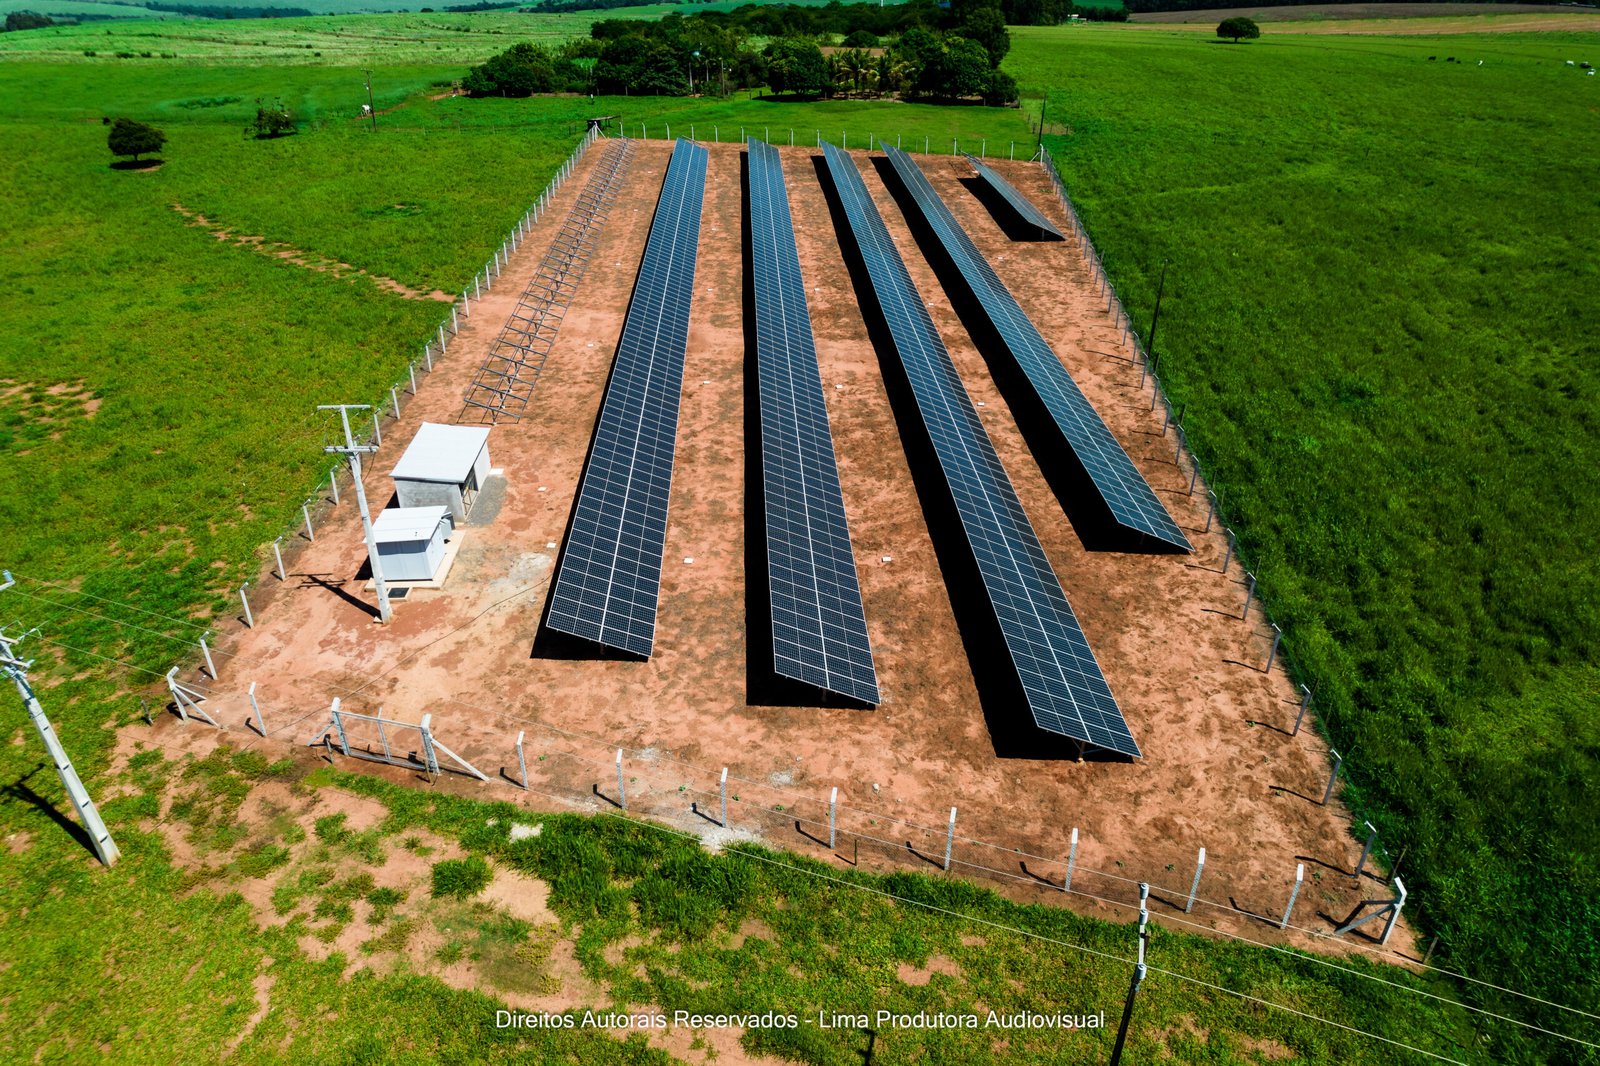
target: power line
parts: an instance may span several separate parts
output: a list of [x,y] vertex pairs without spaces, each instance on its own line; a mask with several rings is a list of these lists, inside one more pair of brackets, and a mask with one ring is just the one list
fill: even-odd
[[70,594],[83,596],[101,602],[122,606],[139,613],[203,631],[209,628],[190,621],[178,619],[131,605],[121,601],[112,600],[66,586],[19,574],[19,578],[44,586],[59,589]]

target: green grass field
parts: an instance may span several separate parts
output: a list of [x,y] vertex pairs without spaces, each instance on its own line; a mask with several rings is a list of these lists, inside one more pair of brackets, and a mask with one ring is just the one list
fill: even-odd
[[[1134,318],[1147,328],[1162,260],[1172,261],[1157,341],[1162,373],[1263,589],[1357,788],[1351,800],[1379,824],[1391,855],[1407,848],[1405,880],[1443,958],[1475,975],[1592,1011],[1600,1010],[1599,826],[1590,796],[1600,783],[1599,528],[1587,504],[1600,493],[1595,337],[1600,333],[1600,208],[1589,163],[1600,85],[1563,63],[1600,44],[1592,35],[1361,39],[1273,35],[1239,48],[1172,33],[1018,29],[1008,66],[1030,92],[1049,91],[1050,146]],[[1506,1061],[1558,1061],[1561,1049],[1498,1046]],[[1493,1008],[1528,1018],[1526,1004],[1478,989]],[[1560,1031],[1585,1028],[1569,1013],[1536,1014]]]
[[[1034,96],[1049,88],[1050,142],[1130,308],[1147,317],[1161,258],[1173,260],[1161,325],[1162,369],[1307,680],[1360,788],[1351,800],[1376,817],[1450,966],[1596,1011],[1596,823],[1595,527],[1580,505],[1595,494],[1593,307],[1600,213],[1587,163],[1595,83],[1561,64],[1592,37],[1347,39],[1274,36],[1235,49],[1185,34],[1098,27],[1014,32],[1013,72]],[[399,377],[444,308],[219,243],[173,208],[420,288],[460,289],[597,112],[705,137],[709,126],[885,138],[960,138],[963,150],[1029,140],[1022,112],[880,103],[779,104],[764,100],[431,100],[435,85],[516,39],[524,15],[398,16],[235,23],[146,23],[0,35],[0,323],[0,439],[8,458],[0,515],[9,531],[2,566],[178,619],[225,617],[235,589],[326,468],[314,403],[368,400]],[[0,917],[0,1000],[29,1027],[9,1030],[8,1060],[48,1043],[51,1061],[82,1061],[107,1040],[126,1061],[157,1061],[172,1046],[215,1059],[250,1014],[250,978],[271,954],[296,992],[235,1058],[268,1062],[286,1034],[302,1061],[606,1061],[611,1045],[503,1043],[450,1021],[492,1007],[420,975],[348,980],[253,926],[222,875],[193,894],[137,825],[148,800],[107,806],[130,859],[110,874],[92,869],[45,809],[62,797],[20,721],[0,750],[0,832],[27,834],[20,854],[0,853],[6,896],[46,901]],[[701,986],[758,973],[748,995],[842,1004],[823,986],[883,992],[885,967],[937,951],[965,961],[966,981],[913,989],[922,996],[1015,1003],[984,971],[986,958],[1052,1003],[1120,995],[1126,967],[1088,968],[1009,940],[977,957],[956,925],[821,890],[805,874],[751,879],[626,830],[562,823],[567,848],[602,859],[615,884],[562,884],[553,851],[511,855],[496,838],[468,844],[553,878],[557,910],[595,939],[579,946],[593,972],[652,1002],[721,1002]],[[139,719],[137,689],[187,648],[50,602],[58,595],[27,580],[0,596],[0,622],[46,626],[31,645],[48,704],[87,778],[106,765],[113,725]],[[1456,1013],[1294,960],[1160,936],[1167,966],[1470,1062],[1584,1062],[1565,1045],[1519,1041],[1502,1025],[1469,1040]],[[1141,1061],[1167,1047],[1180,1061],[1259,1062],[1282,1044],[1306,1062],[1400,1062],[1394,1049],[1168,981],[1147,985]],[[645,977],[619,972],[599,948],[685,920],[713,936],[725,918],[580,911],[658,862],[697,878],[754,886],[776,941],[725,957],[710,948],[639,950]],[[954,893],[961,907],[1128,950],[1128,931],[912,879],[906,892]],[[170,137],[160,170],[110,170],[101,117],[154,120]],[[819,946],[816,914],[849,914],[869,952],[819,976],[796,960]],[[299,136],[259,143],[240,135],[256,96],[281,97],[305,120]],[[412,1046],[396,1052],[382,1027],[311,1025],[320,1009],[354,1017],[360,1004],[418,1017]],[[471,812],[385,793],[398,822],[463,833]],[[1493,1009],[1581,1032],[1571,1016],[1469,988]],[[122,50],[182,53],[180,60],[83,58],[98,35]],[[356,122],[368,61],[382,118],[376,136]],[[860,1061],[842,1042],[784,1049],[812,1062]],[[917,1042],[886,1062],[971,1052],[967,1045]],[[121,980],[125,1006],[107,1013],[90,994]],[[143,936],[131,944],[122,909],[137,898]],[[111,605],[99,609],[158,630],[177,627]],[[214,38],[136,37],[202,27]],[[1447,48],[1470,66],[1426,62]],[[614,1061],[654,1061],[640,1046]]]

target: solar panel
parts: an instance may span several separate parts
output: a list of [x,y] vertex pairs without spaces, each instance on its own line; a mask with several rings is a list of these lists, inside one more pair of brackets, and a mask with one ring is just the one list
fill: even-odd
[[964,157],[982,180],[1000,196],[1023,222],[1039,230],[1041,235],[1064,241],[1065,236],[1037,207],[1003,177],[977,158],[964,153]]
[[1069,453],[1080,462],[1115,522],[1124,528],[1186,551],[1192,547],[1074,380],[911,157],[887,145],[884,151],[919,211],[960,273],[980,309],[1048,412]]
[[870,645],[785,184],[778,152],[767,143],[749,142],[749,190],[763,481],[775,673],[874,705],[880,698]]
[[897,356],[909,380],[918,412],[930,439],[1035,724],[1044,730],[1131,756],[1141,755],[1079,624],[970,399],[852,158],[845,152],[825,144],[827,164]]
[[551,629],[646,658],[652,653],[691,302],[708,155],[704,148],[679,139],[671,157],[624,325],[589,459],[583,475],[546,622]]

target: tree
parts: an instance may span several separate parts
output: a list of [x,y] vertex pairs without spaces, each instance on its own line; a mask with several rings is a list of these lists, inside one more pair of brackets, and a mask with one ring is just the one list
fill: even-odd
[[978,42],[955,36],[949,36],[941,53],[923,69],[918,89],[932,96],[954,99],[982,95],[988,87],[991,73],[988,54]]
[[7,14],[4,26],[5,32],[13,32],[48,27],[56,24],[54,20],[47,16],[25,11],[14,11]]
[[804,96],[822,96],[831,87],[827,64],[818,46],[808,41],[790,38],[781,38],[770,43],[764,53],[767,63],[767,81],[774,93]]
[[245,127],[245,134],[260,139],[270,139],[297,132],[292,112],[278,99],[270,106],[264,105],[262,98],[257,98],[256,102],[258,106],[254,121]]
[[166,141],[166,136],[162,131],[150,125],[125,118],[118,118],[113,122],[108,135],[108,148],[116,156],[132,156],[135,163],[139,162],[139,155],[159,153]]
[[554,59],[548,51],[529,43],[523,42],[512,46],[504,52],[492,57],[482,64],[471,68],[461,84],[471,96],[527,97],[537,92],[550,92],[555,87],[556,76]]
[[1224,19],[1218,26],[1215,34],[1220,38],[1237,43],[1241,40],[1260,38],[1260,27],[1250,18],[1242,16],[1235,16]]
[[988,54],[991,68],[997,68],[1009,50],[1010,40],[1003,17],[997,8],[983,7],[973,12],[957,31],[961,37],[975,41],[983,47]]
[[992,70],[989,74],[988,83],[984,91],[984,103],[990,106],[1005,106],[1016,102],[1020,94],[1019,87],[1015,79],[1003,70]]
[[875,48],[879,46],[880,42],[877,36],[866,30],[855,30],[842,40],[841,46],[847,48]]

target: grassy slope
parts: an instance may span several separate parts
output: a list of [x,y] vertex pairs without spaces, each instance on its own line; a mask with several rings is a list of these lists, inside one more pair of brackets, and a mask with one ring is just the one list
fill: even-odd
[[[1599,1007],[1600,829],[1590,797],[1600,782],[1598,527],[1588,506],[1600,491],[1595,336],[1600,330],[1600,213],[1590,165],[1595,84],[1561,62],[1594,37],[1336,40],[1274,34],[1243,48],[1148,32],[1016,30],[1010,69],[1030,91],[1051,87],[1050,116],[1071,130],[1048,141],[1136,319],[1148,322],[1161,259],[1173,261],[1161,319],[1162,370],[1266,592],[1332,737],[1392,852],[1408,847],[1407,880],[1447,959],[1478,975],[1595,1010]],[[1487,61],[1480,67],[1426,62],[1439,51]],[[1570,1031],[1574,1019],[1548,1011],[1545,1020]]]

